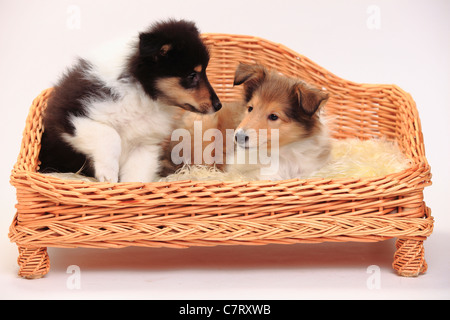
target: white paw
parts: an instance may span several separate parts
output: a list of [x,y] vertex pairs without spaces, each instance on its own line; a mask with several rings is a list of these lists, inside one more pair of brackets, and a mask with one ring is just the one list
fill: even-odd
[[108,165],[96,164],[95,167],[95,176],[98,181],[103,182],[117,183],[119,179],[119,165],[109,164]]

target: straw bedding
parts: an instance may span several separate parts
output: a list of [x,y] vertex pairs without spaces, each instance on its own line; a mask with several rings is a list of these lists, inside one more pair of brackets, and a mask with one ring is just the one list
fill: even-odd
[[[315,178],[363,178],[380,176],[384,176],[406,169],[410,164],[410,160],[403,155],[397,145],[391,141],[379,139],[364,140],[354,139],[347,139],[341,140],[333,139],[331,157],[329,163],[319,170],[304,178],[308,179]],[[232,170],[224,172],[209,166],[191,165],[186,165],[175,173],[161,179],[160,181],[178,181],[182,180],[203,181],[209,180],[230,181],[243,181],[252,180],[252,178],[236,170]]]

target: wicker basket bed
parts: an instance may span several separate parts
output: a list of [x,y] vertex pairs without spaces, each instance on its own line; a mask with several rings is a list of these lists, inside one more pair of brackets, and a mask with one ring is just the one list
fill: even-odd
[[323,179],[233,182],[207,181],[189,181],[142,183],[107,183],[64,180],[38,173],[40,144],[43,128],[41,119],[51,89],[44,90],[33,102],[27,120],[19,156],[11,175],[11,182],[17,191],[17,212],[10,227],[9,237],[19,248],[19,276],[35,279],[46,274],[50,266],[47,247],[117,248],[131,246],[183,248],[181,247],[247,244],[247,245],[309,243],[332,241],[344,242],[349,241],[370,242],[397,238],[393,267],[401,276],[416,276],[426,271],[423,242],[432,232],[433,219],[423,200],[423,188],[431,184],[430,168],[426,160],[420,122],[415,104],[410,95],[394,85],[380,85],[358,84],[341,79],[306,58],[281,45],[256,37],[220,34],[203,34],[203,39],[210,49],[212,57],[208,69],[208,77],[222,101],[233,101],[239,99],[241,89],[232,85],[235,68],[239,62],[262,63],[289,76],[296,76],[327,90],[331,97],[326,107],[326,113],[334,118],[331,129],[334,139],[357,138],[361,139],[386,138],[397,142],[401,150],[411,161],[410,167],[394,174],[372,178]]

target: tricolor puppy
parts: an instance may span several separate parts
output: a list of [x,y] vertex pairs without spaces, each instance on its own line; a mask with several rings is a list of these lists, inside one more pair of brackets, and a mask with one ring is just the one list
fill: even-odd
[[[300,80],[287,77],[258,65],[239,64],[235,74],[234,85],[243,85],[245,113],[235,132],[236,154],[227,159],[227,170],[237,170],[253,179],[264,180],[278,180],[307,177],[311,173],[321,168],[329,158],[331,146],[328,132],[319,117],[319,112],[328,99],[328,94]],[[247,154],[242,164],[239,160],[239,152]],[[252,162],[248,154],[256,156]]]
[[66,73],[55,87],[49,99],[43,120],[44,128],[39,159],[41,160],[40,172],[75,172],[94,177],[99,181],[118,182],[147,182],[156,180],[159,169],[160,145],[162,140],[172,132],[174,113],[180,108],[190,111],[204,114],[217,112],[221,107],[221,103],[207,79],[206,70],[209,60],[208,50],[199,37],[199,32],[193,22],[171,21],[154,24],[148,31],[139,34],[139,38],[132,46],[126,47],[111,64],[104,56],[97,60],[80,59],[75,66]]

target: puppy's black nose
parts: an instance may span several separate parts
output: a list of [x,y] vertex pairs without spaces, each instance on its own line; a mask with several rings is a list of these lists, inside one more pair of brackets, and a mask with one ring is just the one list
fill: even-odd
[[220,101],[218,100],[213,102],[213,106],[215,111],[219,111],[222,107],[222,105]]
[[238,130],[235,135],[235,142],[239,144],[244,145],[248,143],[249,137],[244,131]]

